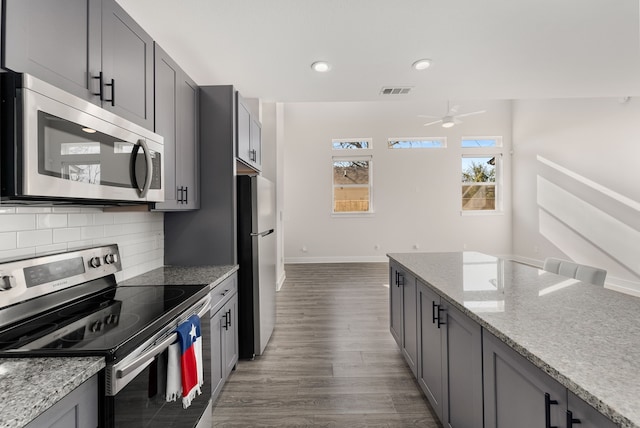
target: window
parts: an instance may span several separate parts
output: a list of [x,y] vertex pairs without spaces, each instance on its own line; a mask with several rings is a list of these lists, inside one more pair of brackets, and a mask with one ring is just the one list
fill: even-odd
[[332,145],[334,150],[347,150],[370,149],[371,147],[371,143],[372,143],[371,139],[332,139]]
[[446,148],[446,138],[442,137],[430,138],[392,138],[388,139],[388,148],[393,149],[427,148]]
[[461,163],[461,178],[462,186],[461,190],[463,211],[490,212],[495,212],[500,210],[499,188],[502,153],[495,149],[502,146],[502,141],[500,137],[477,137],[475,138],[462,138],[463,153]]
[[371,173],[372,161],[371,156],[364,156],[360,157],[333,157],[333,213],[367,213],[372,211],[371,200],[372,189],[371,184]]

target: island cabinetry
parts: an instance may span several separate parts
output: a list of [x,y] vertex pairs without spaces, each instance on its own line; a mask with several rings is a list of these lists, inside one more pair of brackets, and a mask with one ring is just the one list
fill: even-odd
[[417,367],[416,363],[418,355],[417,342],[417,314],[416,295],[417,285],[416,278],[405,269],[398,265],[392,264],[390,270],[390,328],[393,336],[400,347],[403,355],[414,375],[417,376]]
[[94,428],[98,426],[98,375],[94,375],[75,389],[61,400],[25,426],[25,428]]
[[482,427],[483,413],[482,368],[482,333],[480,325],[470,319],[418,279],[417,284],[418,318],[418,382],[445,427]]
[[211,314],[211,330],[212,392],[212,400],[216,399],[229,375],[237,363],[238,357],[238,318],[237,307],[238,303],[237,290],[237,273],[235,273],[211,290],[212,305]]
[[22,73],[29,73],[51,84],[98,105],[148,129],[153,130],[153,39],[113,0],[63,0],[54,2],[49,0],[5,0],[4,57],[3,68]]
[[198,88],[196,84],[161,47],[155,44],[155,132],[164,137],[165,171],[165,202],[155,204],[155,209],[165,211],[188,210],[199,208],[199,187],[198,114]]
[[568,406],[566,414],[566,428],[614,428],[618,426],[584,401],[568,390],[567,402]]

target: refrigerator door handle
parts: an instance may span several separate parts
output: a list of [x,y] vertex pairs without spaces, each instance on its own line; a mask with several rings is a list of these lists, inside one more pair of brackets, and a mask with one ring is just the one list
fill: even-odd
[[251,232],[250,236],[257,236],[264,237],[274,233],[275,230],[274,229],[270,229],[262,232],[252,233]]

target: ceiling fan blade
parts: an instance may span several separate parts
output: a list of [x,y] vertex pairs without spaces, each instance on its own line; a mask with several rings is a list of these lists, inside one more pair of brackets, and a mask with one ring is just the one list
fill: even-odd
[[439,120],[427,123],[426,123],[422,126],[428,126],[442,122],[442,119]]
[[460,106],[458,105],[453,105],[449,110],[448,115],[454,116],[457,113]]
[[460,114],[456,115],[456,117],[465,117],[478,114],[484,113],[487,111],[485,110],[479,110],[481,111],[477,111],[468,113]]

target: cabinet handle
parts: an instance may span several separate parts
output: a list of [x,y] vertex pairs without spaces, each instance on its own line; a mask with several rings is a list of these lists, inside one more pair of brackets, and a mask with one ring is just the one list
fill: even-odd
[[103,78],[103,73],[104,72],[100,71],[98,76],[94,76],[91,78],[100,80],[99,81],[99,92],[97,93],[93,93],[93,95],[98,96],[99,96],[100,101],[104,101]]
[[105,84],[103,85],[111,87],[111,99],[106,99],[103,101],[110,102],[112,106],[115,106],[115,83],[114,79],[111,79],[111,83]]
[[398,272],[398,286],[402,285],[402,286],[406,285],[404,283],[404,275],[402,273]]
[[557,405],[559,401],[555,400],[551,400],[550,395],[549,393],[545,393],[545,428],[558,428],[555,426],[551,426],[551,410],[550,406],[553,405]]
[[178,187],[177,188],[177,203],[181,204],[182,202],[182,194],[183,190],[182,186]]
[[188,204],[188,188],[186,185],[184,188],[184,203],[187,204]]
[[446,311],[447,310],[440,305],[438,305],[437,327],[439,328],[443,325],[447,324],[446,323],[443,319],[441,313]]
[[231,310],[230,308],[227,312],[226,322],[227,322],[226,326],[229,327],[231,327]]
[[223,316],[225,319],[224,325],[222,327],[226,330],[228,330],[229,325],[228,322],[228,313],[224,313]]
[[432,323],[435,324],[438,319],[439,311],[438,311],[435,309],[440,307],[439,306],[435,301],[432,301]]
[[567,409],[566,416],[566,422],[567,428],[573,428],[573,424],[581,424],[581,420],[577,418],[573,418],[573,414],[572,411],[568,410]]

